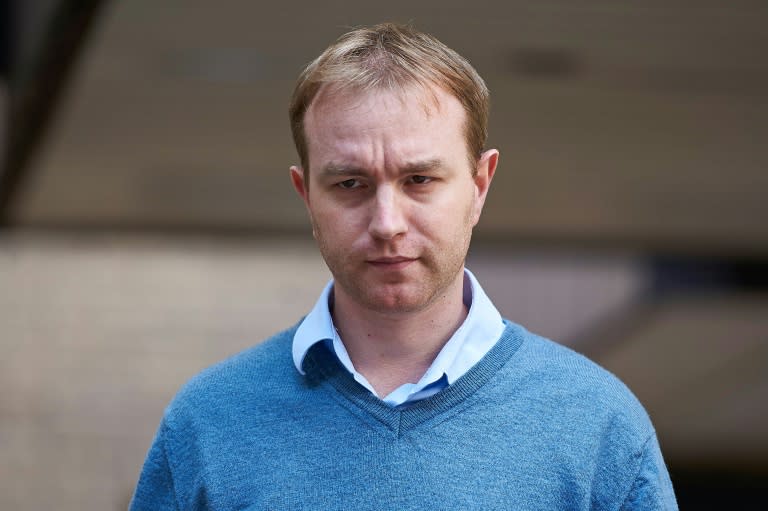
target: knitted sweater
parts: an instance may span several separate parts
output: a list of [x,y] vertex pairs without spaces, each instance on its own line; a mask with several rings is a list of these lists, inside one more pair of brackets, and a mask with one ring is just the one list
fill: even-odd
[[291,342],[296,326],[205,371],[191,380],[168,406],[144,466],[130,510],[384,509],[401,510],[431,509],[580,510],[678,509],[651,422],[639,402],[619,380],[583,357],[507,321],[507,329],[493,349],[465,375],[438,394],[400,410],[388,406],[357,383],[321,342],[310,350],[304,364],[306,376],[298,374],[291,360]]

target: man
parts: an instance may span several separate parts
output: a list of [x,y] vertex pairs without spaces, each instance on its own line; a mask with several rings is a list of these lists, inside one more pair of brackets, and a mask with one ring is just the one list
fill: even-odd
[[292,184],[306,205],[318,245],[333,277],[310,314],[292,328],[198,375],[181,391],[167,409],[141,475],[131,509],[676,509],[676,503],[652,425],[640,404],[618,380],[586,359],[503,319],[464,264],[473,228],[479,218],[500,154],[494,149],[484,150],[489,96],[482,80],[468,62],[434,38],[407,27],[384,24],[347,33],[305,69],[295,89],[290,110],[293,132],[301,164],[290,169]]

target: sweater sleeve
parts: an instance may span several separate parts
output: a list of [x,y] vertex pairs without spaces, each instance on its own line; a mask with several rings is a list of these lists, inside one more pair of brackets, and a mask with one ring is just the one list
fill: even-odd
[[166,450],[165,440],[166,430],[164,421],[160,426],[144,463],[129,509],[131,511],[155,510],[159,511],[168,510],[178,511],[173,479]]
[[678,507],[669,475],[662,456],[656,435],[654,434],[646,442],[643,450],[640,467],[629,493],[620,509],[622,511],[677,511]]

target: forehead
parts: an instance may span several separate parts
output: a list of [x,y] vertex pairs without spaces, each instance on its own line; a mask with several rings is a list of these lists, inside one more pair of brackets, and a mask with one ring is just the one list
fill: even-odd
[[422,152],[430,148],[440,152],[457,152],[465,154],[465,113],[459,101],[452,95],[440,88],[432,86],[420,87],[414,86],[399,90],[388,90],[376,89],[367,91],[330,89],[320,91],[308,109],[304,123],[310,161],[327,156],[328,152],[351,152],[354,157],[361,151],[370,150],[392,151],[396,153]]

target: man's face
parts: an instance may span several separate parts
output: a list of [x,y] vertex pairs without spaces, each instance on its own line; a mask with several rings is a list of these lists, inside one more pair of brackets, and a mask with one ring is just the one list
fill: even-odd
[[335,280],[335,295],[370,310],[383,313],[419,312],[462,283],[462,271],[473,227],[477,224],[499,153],[492,149],[481,156],[474,177],[470,167],[464,134],[465,114],[457,99],[440,89],[433,88],[434,97],[415,90],[398,93],[382,91],[319,94],[305,116],[305,132],[308,143],[309,173],[292,166],[291,173],[294,186],[305,201],[320,250]]

